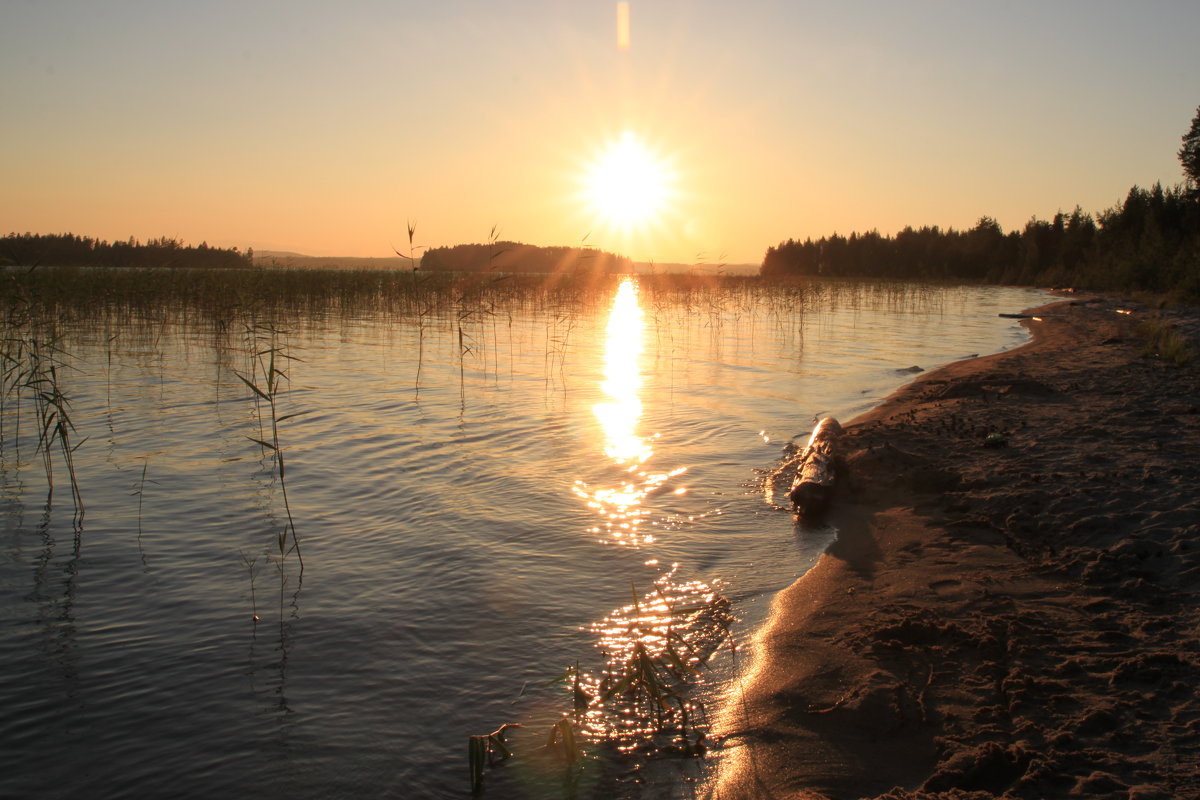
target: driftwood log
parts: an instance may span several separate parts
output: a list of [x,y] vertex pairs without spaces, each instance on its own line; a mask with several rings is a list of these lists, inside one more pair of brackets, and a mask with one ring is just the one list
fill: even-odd
[[808,444],[798,458],[798,468],[789,495],[794,509],[799,516],[807,518],[819,515],[825,511],[833,494],[836,471],[837,441],[843,429],[834,417],[826,417],[818,422],[811,435]]

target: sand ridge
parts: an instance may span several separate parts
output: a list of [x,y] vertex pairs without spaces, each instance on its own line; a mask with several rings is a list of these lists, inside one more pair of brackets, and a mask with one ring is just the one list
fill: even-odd
[[[1145,355],[1136,325],[1150,310],[1104,297],[1037,308],[1033,342],[1012,351],[953,364],[922,376],[846,427],[844,479],[832,512],[839,538],[813,570],[775,598],[771,618],[755,641],[755,658],[721,715],[716,732],[724,747],[711,798],[889,798],[893,800],[1078,797],[1135,800],[1200,797],[1200,369]],[[1176,312],[1176,324],[1200,342],[1200,314]]]

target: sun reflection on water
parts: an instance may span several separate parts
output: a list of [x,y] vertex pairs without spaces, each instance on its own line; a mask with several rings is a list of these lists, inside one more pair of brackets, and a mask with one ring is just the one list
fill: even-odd
[[574,716],[582,734],[589,739],[610,742],[622,753],[640,751],[691,757],[703,754],[707,719],[703,704],[689,697],[689,688],[704,682],[700,671],[715,651],[729,639],[729,627],[733,620],[730,602],[713,587],[701,581],[677,581],[678,564],[674,564],[655,581],[651,592],[638,596],[635,589],[633,602],[617,609],[591,627],[606,661],[599,675],[577,669],[571,674],[576,704]]
[[633,545],[649,544],[654,541],[654,536],[641,530],[643,520],[651,513],[641,507],[646,498],[672,478],[686,472],[686,467],[666,471],[653,471],[642,468],[654,454],[653,443],[657,435],[646,437],[639,434],[638,428],[643,412],[641,393],[643,382],[640,363],[645,335],[644,315],[640,305],[637,284],[631,277],[621,281],[614,299],[606,330],[602,391],[608,399],[592,406],[604,436],[603,452],[625,473],[615,485],[594,487],[581,480],[575,480],[573,491],[604,519],[604,525],[592,528],[590,532],[607,535],[618,544]]
[[606,436],[605,453],[619,464],[644,462],[654,453],[649,442],[637,434],[637,426],[643,411],[639,393],[642,386],[640,365],[645,329],[643,313],[639,303],[637,286],[632,279],[626,278],[620,283],[613,305],[606,330],[605,365],[605,380],[600,386],[610,401],[596,404],[593,408]]
[[[631,601],[589,626],[604,661],[597,671],[577,663],[558,678],[570,692],[572,711],[557,722],[548,747],[561,741],[562,753],[575,752],[577,740],[596,744],[605,759],[620,758],[631,774],[661,757],[696,759],[707,752],[710,724],[704,702],[696,695],[709,659],[730,641],[730,627],[735,620],[730,601],[719,592],[720,581],[681,580],[678,562],[661,571],[659,559],[649,558],[643,564],[658,573],[648,593],[631,584]],[[650,549],[657,530],[685,531],[697,520],[722,510],[693,514],[680,511],[692,503],[675,499],[689,490],[673,481],[688,468],[651,468],[659,435],[643,433],[643,375],[640,364],[647,330],[635,279],[624,278],[616,291],[607,323],[603,355],[602,400],[592,407],[597,421],[597,447],[606,457],[592,467],[602,475],[591,484],[576,479],[572,489],[603,521],[587,530],[604,543]],[[664,495],[657,504],[647,502],[654,493]]]

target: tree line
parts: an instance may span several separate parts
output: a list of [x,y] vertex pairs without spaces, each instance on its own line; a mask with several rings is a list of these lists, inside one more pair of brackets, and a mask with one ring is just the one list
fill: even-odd
[[420,269],[434,271],[493,271],[507,273],[574,274],[603,274],[632,272],[633,264],[629,258],[594,248],[558,246],[538,246],[509,241],[496,241],[483,244],[466,244],[429,248],[420,259]]
[[68,233],[56,234],[10,233],[0,239],[0,266],[73,266],[164,268],[247,268],[252,266],[253,251],[240,252],[238,248],[213,248],[204,242],[196,246],[186,245],[178,239],[164,237],[141,242],[132,237],[126,241],[109,242]]
[[994,219],[983,216],[971,230],[906,227],[894,236],[881,236],[877,231],[786,241],[767,249],[759,274],[766,276],[861,276],[902,279],[953,279],[1008,284],[1063,286],[1123,291],[1144,290],[1200,299],[1200,114],[1200,108],[1178,154],[1187,180],[1184,185],[1166,188],[1157,183],[1147,190],[1134,185],[1123,202],[1094,216],[1077,207],[1069,214],[1059,212],[1050,221],[1033,218],[1019,231],[1004,232]]

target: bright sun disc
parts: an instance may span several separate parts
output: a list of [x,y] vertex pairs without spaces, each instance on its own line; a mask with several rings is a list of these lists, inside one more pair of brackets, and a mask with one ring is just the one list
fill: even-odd
[[652,223],[664,209],[671,191],[671,176],[662,159],[657,157],[630,131],[626,131],[616,140],[607,146],[590,165],[585,176],[585,197],[593,211],[607,224],[627,229]]

